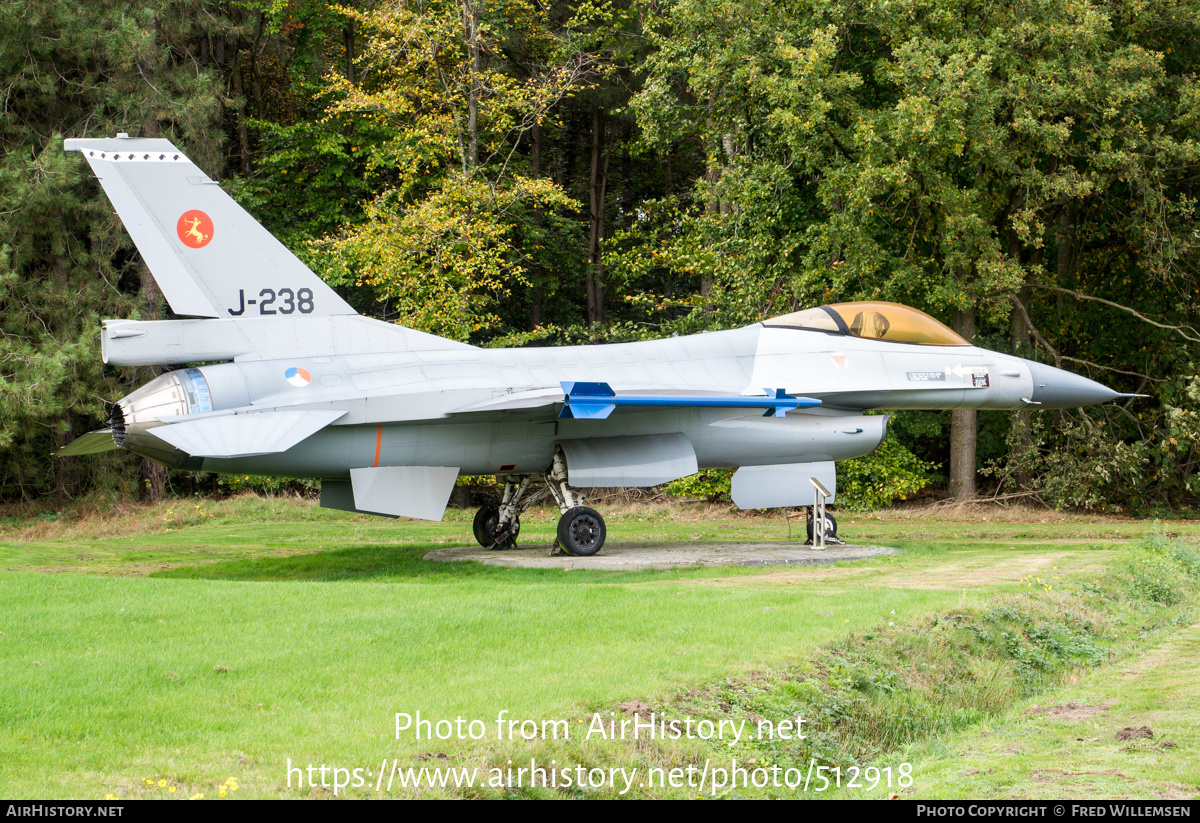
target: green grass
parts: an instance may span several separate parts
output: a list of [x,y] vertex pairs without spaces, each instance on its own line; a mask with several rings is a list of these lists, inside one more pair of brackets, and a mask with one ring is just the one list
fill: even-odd
[[[1150,527],[1133,521],[1043,516],[846,517],[841,527],[857,541],[900,546],[904,554],[833,568],[719,568],[631,573],[500,569],[467,563],[437,564],[420,559],[431,548],[469,543],[469,512],[452,512],[441,525],[368,519],[299,504],[250,498],[73,517],[0,519],[0,794],[7,797],[214,796],[225,779],[236,776],[239,797],[326,796],[328,790],[287,788],[286,760],[377,769],[385,756],[408,763],[497,765],[531,755],[594,764],[690,762],[713,751],[706,745],[524,742],[395,740],[393,714],[420,710],[423,717],[493,721],[502,708],[513,718],[581,720],[634,699],[656,706],[712,708],[706,697],[732,678],[778,683],[836,647],[892,624],[913,625],[946,611],[986,610],[993,598],[1023,596],[1029,577],[1091,579],[1120,564],[1125,545]],[[628,507],[610,517],[610,539],[786,540],[784,519],[737,516],[707,508]],[[556,517],[537,511],[523,521],[522,543],[550,542]],[[1168,527],[1190,538],[1194,525]]]
[[[1015,797],[1055,797],[1090,800],[1100,798],[1196,799],[1200,794],[1200,729],[1197,725],[1197,707],[1200,703],[1200,624],[1193,624],[1129,661],[1101,671],[1070,686],[1022,702],[1000,721],[917,748],[909,755],[916,761],[915,781],[927,787],[926,798],[972,797],[983,799]],[[1116,738],[1120,729],[1150,727],[1155,737],[1121,741]],[[1063,711],[1070,703],[1080,708]]]

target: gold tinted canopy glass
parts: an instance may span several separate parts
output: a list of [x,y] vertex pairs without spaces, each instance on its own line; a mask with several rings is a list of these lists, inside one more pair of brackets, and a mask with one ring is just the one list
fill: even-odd
[[924,312],[899,304],[879,301],[836,304],[802,311],[765,321],[765,326],[805,329],[896,342],[932,345],[970,345],[967,341],[949,328]]

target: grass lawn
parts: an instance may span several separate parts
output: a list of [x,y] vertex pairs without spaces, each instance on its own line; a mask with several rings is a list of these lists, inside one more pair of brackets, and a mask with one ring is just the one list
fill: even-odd
[[[900,555],[831,567],[721,568],[636,572],[518,570],[421,560],[431,548],[470,544],[470,512],[452,512],[439,524],[357,517],[294,501],[243,498],[217,502],[188,501],[81,517],[0,518],[0,796],[20,798],[220,796],[255,797],[329,796],[330,788],[288,786],[287,761],[377,772],[385,760],[408,765],[472,764],[491,769],[532,757],[598,766],[685,763],[740,749],[692,740],[648,744],[578,739],[594,711],[616,717],[629,702],[679,709],[690,692],[701,711],[718,711],[704,697],[715,683],[774,676],[821,659],[833,646],[891,625],[913,625],[946,610],[985,609],[996,597],[1024,597],[1034,579],[1065,587],[1104,576],[1155,524],[1038,512],[896,513],[839,517],[843,537],[902,548]],[[1031,775],[1046,771],[1034,755],[981,746],[978,771],[965,777],[961,752],[976,725],[910,744],[903,754],[917,765],[921,796],[1011,796],[1057,795],[1059,787]],[[783,518],[749,517],[710,507],[627,506],[609,513],[609,540],[787,540],[789,525]],[[396,712],[486,723],[484,739],[420,740],[394,730]],[[572,741],[497,739],[496,718],[505,709],[509,719],[572,723]],[[1145,647],[1191,649],[1174,624],[1120,641],[1118,655],[1133,666]],[[1135,771],[1195,754],[1196,735],[1179,733],[1175,749],[1138,749]],[[1196,728],[1196,700],[1178,702],[1170,677],[1159,685],[1138,686],[1140,705],[1157,695]],[[546,510],[523,518],[522,544],[551,541],[557,516]],[[497,790],[392,790],[390,796],[495,796]],[[1200,534],[1197,523],[1168,523],[1157,527],[1193,544]],[[1195,794],[1197,774],[1186,769],[1160,783]],[[1108,666],[1071,675],[1080,689],[1119,670]],[[1059,721],[1018,712],[1010,727]],[[1006,764],[1022,757],[1023,783],[1005,776]],[[376,797],[375,780],[338,793]],[[632,794],[694,796],[698,792],[633,789]],[[1061,764],[1061,747],[1035,756]],[[1009,715],[995,711],[986,717],[991,729]],[[804,522],[791,521],[792,537],[802,539]]]
[[1195,623],[1131,659],[1024,702],[1000,721],[914,749],[908,756],[916,758],[915,782],[930,787],[924,796],[934,798],[971,797],[985,799],[1039,796],[1086,800],[1105,798],[1195,799],[1200,782],[1200,730],[1196,723],[1200,694],[1200,623]]

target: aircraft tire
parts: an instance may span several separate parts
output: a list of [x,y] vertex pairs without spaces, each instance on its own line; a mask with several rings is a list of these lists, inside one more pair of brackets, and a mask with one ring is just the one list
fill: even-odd
[[480,545],[486,548],[491,546],[494,542],[486,528],[487,520],[491,519],[494,521],[498,514],[498,507],[493,504],[481,506],[475,516],[473,522],[473,533],[475,538]]
[[[499,513],[499,507],[494,504],[488,504],[478,509],[473,522],[473,533],[478,543],[485,548],[490,548],[496,544],[495,533],[497,528]],[[518,518],[513,533],[499,543],[499,547],[503,549],[514,548],[520,529],[520,523]]]
[[[837,522],[834,516],[826,511],[825,516],[825,538],[837,538]],[[808,541],[810,544],[814,542],[814,520],[810,518],[807,522],[806,527]]]
[[574,556],[591,556],[597,554],[603,546],[606,538],[606,527],[603,517],[595,509],[580,506],[570,509],[560,518],[557,529],[557,535],[560,546],[566,554]]

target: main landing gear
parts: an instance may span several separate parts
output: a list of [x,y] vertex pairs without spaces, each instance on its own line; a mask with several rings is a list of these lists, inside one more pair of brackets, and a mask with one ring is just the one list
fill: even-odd
[[[569,486],[565,458],[560,448],[556,450],[550,471],[540,475],[510,476],[506,478],[504,493],[500,504],[489,504],[480,508],[474,519],[473,530],[476,540],[486,549],[514,549],[520,530],[520,515],[533,504],[549,496],[554,498],[562,513],[558,525],[555,547],[564,554],[576,556],[592,556],[600,551],[606,541],[606,527],[603,517],[594,509],[584,506],[584,495]],[[536,476],[545,482],[545,487],[530,491],[530,486]]]
[[564,554],[576,556],[591,556],[599,552],[606,540],[606,525],[601,515],[594,509],[583,506],[575,506],[562,514],[557,527],[557,544]]

